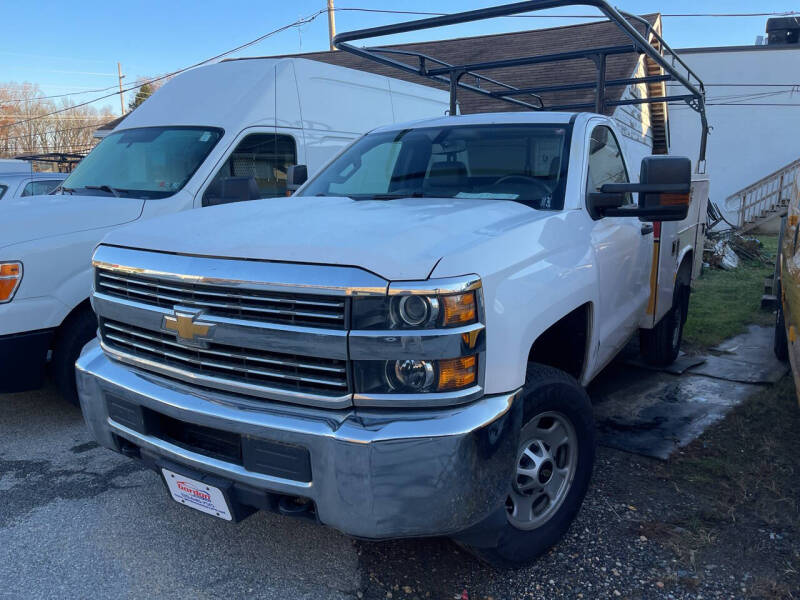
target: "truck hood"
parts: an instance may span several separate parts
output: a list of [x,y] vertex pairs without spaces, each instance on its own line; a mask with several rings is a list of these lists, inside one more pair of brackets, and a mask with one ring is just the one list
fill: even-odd
[[0,201],[0,248],[24,242],[53,237],[81,231],[111,227],[133,221],[141,215],[144,201],[140,199],[99,196],[84,196],[64,194],[56,195],[32,196]]
[[499,232],[544,217],[547,213],[505,200],[408,198],[385,201],[375,200],[355,200],[339,197],[291,197],[260,200],[194,210],[151,220],[113,231],[103,241],[107,244],[172,253],[361,267],[390,280],[426,279],[442,257],[496,236]]

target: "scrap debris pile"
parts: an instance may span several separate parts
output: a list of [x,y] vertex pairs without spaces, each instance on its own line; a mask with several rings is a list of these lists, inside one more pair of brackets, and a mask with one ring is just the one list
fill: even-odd
[[772,262],[770,257],[764,252],[763,245],[756,237],[742,235],[733,230],[708,232],[704,248],[704,261],[709,267],[730,270],[738,268],[740,259],[768,264]]

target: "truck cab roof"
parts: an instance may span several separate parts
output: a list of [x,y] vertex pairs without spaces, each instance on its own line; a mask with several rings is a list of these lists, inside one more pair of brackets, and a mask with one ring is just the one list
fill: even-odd
[[554,124],[567,124],[578,119],[586,119],[594,117],[610,120],[602,115],[586,112],[568,112],[532,111],[530,112],[507,112],[485,113],[451,116],[445,116],[429,119],[424,119],[386,125],[376,128],[373,132],[391,131],[407,129],[414,129],[428,127],[439,127],[473,125]]

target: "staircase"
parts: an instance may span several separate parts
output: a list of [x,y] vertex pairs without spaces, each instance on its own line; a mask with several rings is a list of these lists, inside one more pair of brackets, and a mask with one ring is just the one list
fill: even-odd
[[[651,123],[653,138],[653,154],[668,154],[668,149],[669,143],[667,129],[667,107],[666,103],[654,103],[649,105]],[[647,84],[647,93],[649,98],[662,97],[666,96],[667,87],[665,82],[652,82]],[[664,74],[662,68],[654,61],[645,57],[646,76],[659,76]],[[660,41],[652,35],[649,40],[652,45],[662,54]]]
[[728,197],[726,203],[727,207],[739,206],[737,224],[738,230],[742,233],[752,230],[772,220],[786,215],[789,204],[797,201],[800,196],[800,184],[798,180],[800,173],[800,158]]

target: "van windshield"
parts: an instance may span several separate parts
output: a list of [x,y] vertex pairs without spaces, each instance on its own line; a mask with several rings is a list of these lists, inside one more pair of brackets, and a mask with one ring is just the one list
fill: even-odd
[[537,209],[561,210],[564,203],[564,187],[566,178],[569,131],[566,125],[474,125],[435,127],[368,134],[356,142],[305,186],[299,196],[346,196],[356,200],[387,200],[408,197],[463,198],[510,200],[523,203]]
[[123,130],[109,134],[91,153],[82,160],[61,186],[62,192],[69,193],[132,197],[147,199],[168,197],[180,190],[203,162],[222,135],[222,130],[215,128],[193,127],[147,127]]

